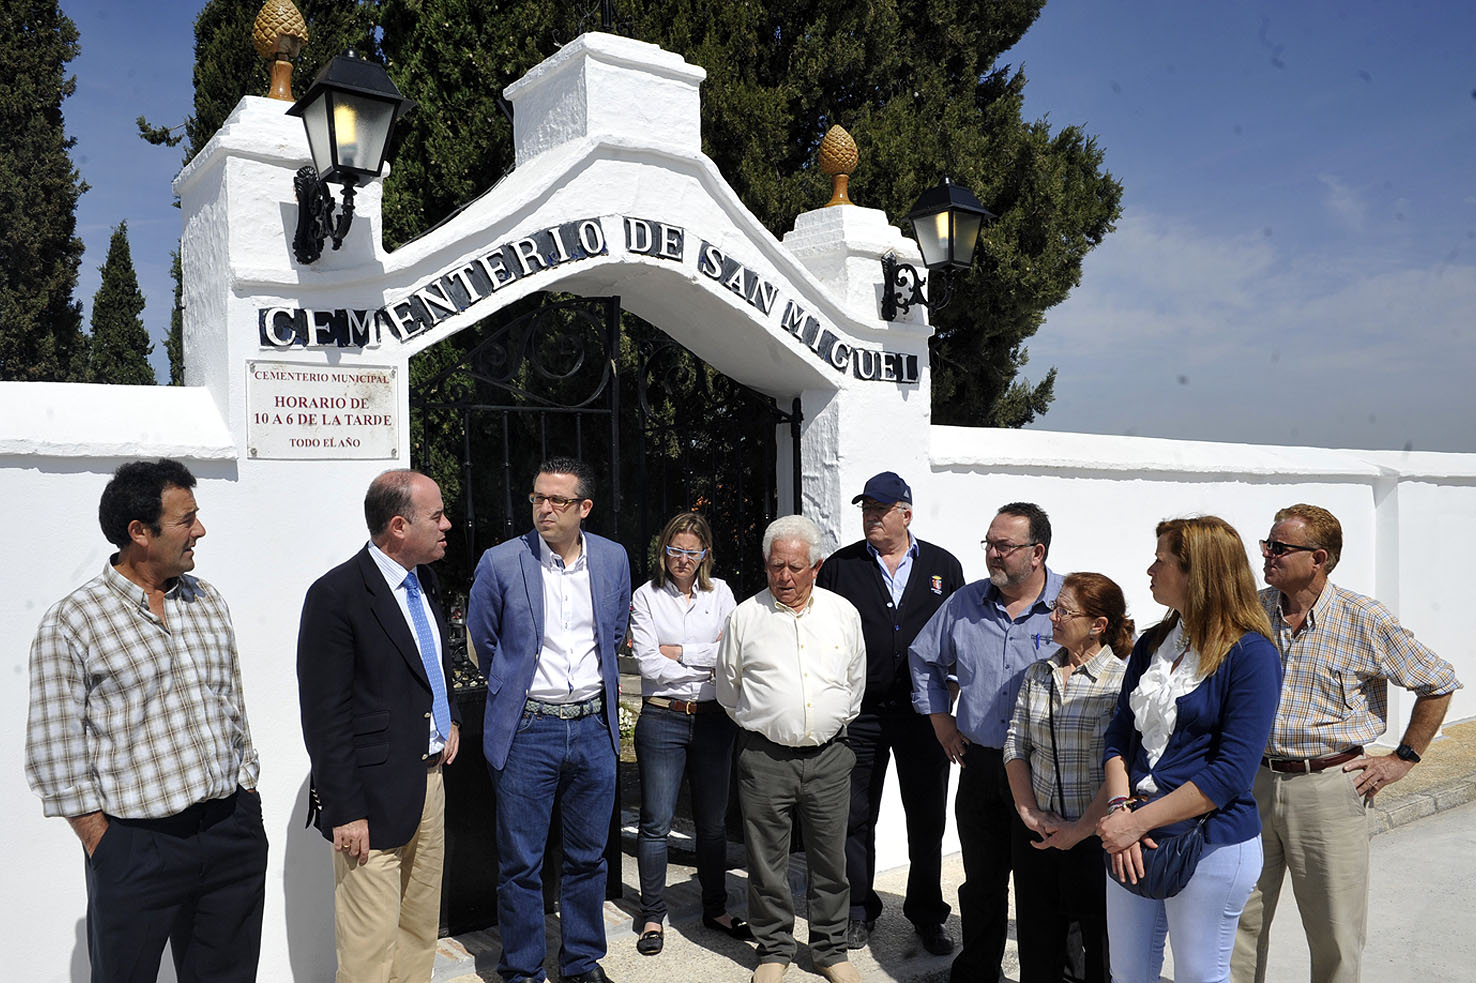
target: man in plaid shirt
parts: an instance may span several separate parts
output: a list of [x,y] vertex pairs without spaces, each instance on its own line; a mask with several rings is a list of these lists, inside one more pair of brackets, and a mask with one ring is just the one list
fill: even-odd
[[[1312,983],[1357,983],[1366,935],[1369,850],[1366,805],[1381,789],[1407,775],[1438,732],[1458,682],[1452,667],[1423,645],[1378,601],[1335,586],[1327,578],[1339,561],[1343,537],[1339,521],[1324,508],[1300,503],[1278,511],[1268,539],[1260,542],[1269,589],[1260,592],[1283,660],[1284,676],[1280,706],[1254,786],[1262,823],[1264,870],[1244,909],[1231,962],[1234,983],[1262,983],[1266,976],[1270,929],[1284,875],[1288,869],[1310,949]],[[1369,755],[1363,749],[1387,729],[1387,686],[1390,681],[1417,694],[1408,725],[1393,755]]]
[[256,783],[259,765],[246,719],[233,629],[225,602],[212,586],[192,576],[195,543],[205,534],[192,491],[196,478],[177,460],[124,463],[103,491],[98,515],[104,534],[118,549],[100,575],[64,598],[44,616],[32,645],[25,771],[46,815],[66,817],[82,844],[88,897],[88,944],[93,982],[154,979],[167,940],[181,983],[255,980],[259,952],[267,847]]

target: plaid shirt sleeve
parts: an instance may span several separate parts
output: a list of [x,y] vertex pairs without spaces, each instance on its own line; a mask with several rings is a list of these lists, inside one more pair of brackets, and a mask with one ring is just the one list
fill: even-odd
[[31,646],[29,670],[29,705],[25,762],[26,777],[32,789],[41,797],[45,816],[76,816],[101,810],[104,805],[87,749],[84,714],[87,698],[84,661],[72,622],[80,613],[70,597],[54,606],[43,619]]

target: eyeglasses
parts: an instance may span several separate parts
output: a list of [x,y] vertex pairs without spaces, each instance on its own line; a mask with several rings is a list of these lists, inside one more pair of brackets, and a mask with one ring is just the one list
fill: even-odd
[[700,561],[707,555],[708,549],[691,550],[680,548],[668,544],[665,548],[666,555],[673,558],[684,557]]
[[1073,611],[1058,604],[1051,609],[1050,616],[1062,620],[1068,620],[1085,616],[1085,612],[1077,611]]
[[1283,556],[1289,553],[1306,551],[1310,552],[1322,548],[1317,546],[1289,544],[1284,542],[1269,540],[1259,540],[1259,545],[1263,556]]
[[1028,543],[1016,544],[993,542],[986,539],[980,542],[981,548],[987,553],[991,551],[1002,557],[1006,556],[1022,548],[1033,547],[1037,543]]
[[546,503],[552,505],[555,510],[561,512],[573,505],[585,499],[579,498],[570,498],[559,496],[550,496],[537,493],[530,493],[528,501],[536,507],[542,506]]
[[884,515],[901,507],[902,503],[898,502],[889,504],[874,502],[864,501],[858,505],[863,515],[870,514]]

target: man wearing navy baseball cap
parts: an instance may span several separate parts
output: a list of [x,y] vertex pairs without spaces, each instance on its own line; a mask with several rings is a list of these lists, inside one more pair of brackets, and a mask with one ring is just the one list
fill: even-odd
[[846,847],[847,874],[850,884],[849,949],[864,948],[883,904],[873,888],[875,868],[875,829],[890,755],[895,754],[907,825],[910,869],[903,909],[928,951],[939,955],[952,951],[954,943],[943,926],[951,910],[941,894],[941,845],[946,819],[949,763],[929,719],[912,708],[908,647],[945,599],[964,583],[960,562],[945,549],[915,538],[910,531],[913,498],[910,487],[896,472],[886,471],[871,477],[852,503],[860,506],[864,539],[835,552],[820,569],[818,584],[847,598],[861,614],[867,657],[867,682],[859,716],[849,724],[847,742],[855,754]]

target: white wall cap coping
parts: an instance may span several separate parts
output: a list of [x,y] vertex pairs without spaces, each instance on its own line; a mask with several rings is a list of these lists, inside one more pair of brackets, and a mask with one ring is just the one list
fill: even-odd
[[285,114],[292,104],[281,100],[255,96],[243,96],[222,126],[199,152],[181,170],[172,183],[172,190],[177,197],[184,197],[188,188],[228,150],[230,156],[247,158],[295,169],[312,161],[305,131],[300,120]]
[[1299,479],[1380,477],[1387,470],[1364,459],[1361,452],[1309,447],[1289,447],[1131,436],[1082,434],[1032,430],[932,426],[931,460],[934,467],[989,471],[1007,468],[1052,471],[1124,472],[1256,476],[1285,475]]
[[656,45],[610,34],[586,32],[504,89],[504,94],[514,105],[513,123],[515,158],[519,166],[567,141],[601,133],[644,136],[645,142],[701,149],[700,85],[707,71]]
[[240,455],[210,393],[204,387],[140,386],[35,382],[0,382],[0,420],[6,421],[0,433],[0,455],[25,455],[43,457],[145,457],[168,456],[198,460],[235,460]]
[[1476,479],[1476,453],[1378,450],[1351,450],[1347,452],[1354,454],[1406,479],[1426,478],[1439,479]]
[[924,339],[932,334],[925,307],[917,307],[890,323],[880,318],[881,300],[885,287],[881,258],[891,252],[902,262],[921,267],[921,255],[916,243],[891,224],[884,210],[851,205],[825,206],[796,216],[794,228],[783,237],[783,245],[846,304],[853,316],[895,336],[911,334]]

